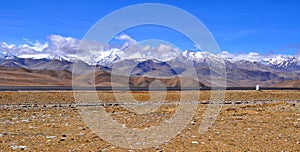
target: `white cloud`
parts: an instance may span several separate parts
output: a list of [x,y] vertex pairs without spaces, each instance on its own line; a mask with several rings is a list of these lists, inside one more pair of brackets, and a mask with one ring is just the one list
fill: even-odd
[[[103,58],[107,59],[120,57],[122,59],[155,59],[159,60],[166,61],[173,59],[181,55],[181,51],[171,45],[167,43],[159,42],[160,43],[153,43],[153,41],[144,41],[140,44],[135,40],[128,35],[124,34],[116,37],[116,39],[124,41],[122,47],[121,45],[113,46],[93,41],[81,40],[75,38],[69,37],[65,37],[58,35],[51,35],[47,37],[47,42],[42,43],[38,41],[33,42],[23,37],[26,43],[19,45],[11,44],[4,42],[0,42],[0,55],[3,54],[14,55],[19,57],[28,58],[32,57],[37,58],[44,58],[48,56],[52,56],[59,55],[71,57],[76,57],[90,63],[96,63]],[[267,61],[273,62],[272,58],[276,59],[276,61],[282,58],[283,59],[291,57],[287,55],[265,55],[254,52],[238,54],[231,53],[227,51],[223,51],[222,53],[218,54],[218,56],[229,60],[234,62],[241,60],[256,61],[258,62],[263,61]],[[200,57],[201,53],[195,52],[194,56]],[[296,56],[298,60],[300,60],[300,56]],[[156,46],[152,45],[156,44]]]
[[[27,43],[18,46],[13,44],[8,44],[4,42],[0,42],[0,53],[7,52],[7,54],[13,55],[24,58],[44,58],[48,56],[59,55],[73,57],[77,55],[77,59],[87,60],[92,63],[99,59],[104,58],[108,52],[109,56],[114,56],[113,54],[117,53],[122,59],[148,59],[167,60],[175,58],[179,55],[180,51],[172,46],[167,44],[160,44],[155,47],[147,44],[142,45],[128,35],[123,34],[115,38],[117,39],[125,41],[121,48],[112,47],[107,44],[103,44],[93,41],[81,40],[70,37],[65,37],[58,35],[51,35],[47,37],[48,42],[42,43],[38,41],[33,42],[25,38],[22,39]],[[116,51],[110,51],[114,49]]]
[[19,45],[18,46],[14,44],[8,44],[5,42],[0,42],[0,54],[2,51],[2,53],[6,52],[8,54],[26,58],[27,57],[33,57],[38,58],[39,55],[41,57],[39,58],[45,57],[45,55],[68,55],[72,56],[76,53],[77,49],[80,44],[81,41],[77,39],[69,37],[65,37],[58,35],[51,35],[47,37],[48,41],[49,42],[42,43],[38,41],[33,42],[25,38],[22,39],[27,43]]
[[160,44],[157,48],[157,51],[162,52],[167,51],[165,52],[169,51],[172,51],[174,48],[172,46],[164,44]]
[[247,54],[233,54],[226,51],[223,51],[223,52],[218,55],[223,58],[228,60],[235,61],[246,60],[254,62],[256,61],[256,62],[260,61],[268,56],[264,55],[262,55],[258,53],[254,52],[251,52]]
[[136,44],[138,42],[136,40],[130,37],[130,36],[126,34],[122,34],[122,35],[116,37],[116,39],[120,40],[124,40],[132,44]]
[[119,36],[114,37],[116,38],[114,39],[121,40],[125,41],[124,45],[122,46],[121,50],[123,50],[133,45],[137,44],[137,41],[129,36],[130,35],[124,34],[123,34]]
[[124,54],[122,54],[121,58],[124,59],[155,59],[163,61],[167,61],[173,59],[174,59],[179,56],[180,52],[178,49],[173,47],[173,46],[166,44],[161,44],[155,47],[151,47],[150,45],[143,45],[135,44],[137,45],[133,45],[124,50]]
[[38,41],[36,41],[36,42],[29,45],[27,44],[20,45],[19,48],[21,51],[25,49],[30,50],[33,52],[40,52],[45,51],[43,50],[49,47],[49,46],[47,42],[42,44],[43,43],[41,43]]
[[5,42],[0,42],[0,51],[1,51],[5,52],[10,50],[14,48],[15,47],[17,46],[14,44],[8,44]]
[[60,54],[64,55],[71,54],[75,54],[77,49],[78,48],[80,44],[80,40],[70,37],[63,37],[59,35],[50,35],[52,36],[48,36],[49,41],[50,39],[50,44],[48,49],[47,50],[48,53],[55,54]]
[[148,43],[148,41],[144,41],[140,42],[143,44],[138,43],[135,39],[126,34],[123,34],[116,37],[115,38],[115,39],[125,41],[121,49],[124,53],[121,56],[122,59],[151,59],[164,60],[168,60],[176,58],[179,55],[180,51],[176,48],[168,44],[162,43],[157,43],[160,44],[154,47],[151,45],[147,45],[150,44],[158,44],[150,40]]
[[43,44],[37,41],[36,43],[32,44],[23,44],[18,46],[14,44],[8,44],[4,42],[0,42],[0,50],[3,54],[5,51],[5,53],[18,56],[18,55],[27,54],[35,53],[39,52],[43,52],[44,50],[44,49],[48,48],[48,43],[45,43]]
[[145,45],[147,46],[144,46],[140,49],[143,51],[148,51],[152,49],[154,49],[149,45]]

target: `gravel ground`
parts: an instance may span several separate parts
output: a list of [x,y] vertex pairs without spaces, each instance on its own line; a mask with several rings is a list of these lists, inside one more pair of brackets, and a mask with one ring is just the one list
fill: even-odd
[[[289,100],[294,100],[299,94],[299,92],[269,92],[264,96],[258,91],[256,98],[260,96],[264,98],[272,93],[278,101],[284,97],[286,101],[282,101],[260,104],[224,104],[214,124],[208,130],[202,134],[197,133],[201,122],[209,104],[196,104],[197,109],[194,116],[179,134],[170,140],[165,142],[161,145],[146,149],[131,149],[119,147],[104,140],[88,127],[83,120],[78,109],[74,107],[70,107],[20,108],[4,108],[0,110],[0,151],[74,151],[151,151],[155,152],[160,151],[300,151],[300,104],[298,101],[290,102],[286,99],[289,95]],[[120,105],[104,105],[105,111],[110,114],[111,118],[129,128],[137,128],[141,129],[148,128],[152,126],[158,126],[166,120],[170,119],[178,109],[178,105],[174,104],[167,104],[160,107],[154,111],[146,114],[137,114],[124,108]],[[38,104],[48,104],[44,100],[46,96],[51,100],[55,98],[52,93],[56,95],[57,101],[63,98],[72,104],[71,98],[69,93],[60,93],[50,92],[48,96],[40,93]],[[27,100],[24,100],[25,95],[21,91],[21,95],[17,98],[17,93],[10,94],[10,102],[15,104],[21,103],[21,101],[33,101],[32,96],[38,96],[38,94],[27,95]],[[226,98],[235,99],[238,95],[242,101],[253,99],[255,92],[246,93],[248,92],[234,92]],[[148,93],[134,93],[135,98],[141,101],[147,100]],[[100,96],[108,102],[112,101],[110,93],[105,93]],[[1,93],[1,100],[2,104],[8,101],[6,98],[10,92]],[[176,100],[178,98],[178,94],[173,93],[167,98]],[[205,101],[203,96],[199,101]],[[54,100],[48,103],[58,103]],[[18,99],[14,103],[11,99]]]

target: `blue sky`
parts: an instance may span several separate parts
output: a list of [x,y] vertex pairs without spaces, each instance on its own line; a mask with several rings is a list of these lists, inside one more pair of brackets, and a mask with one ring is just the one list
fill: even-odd
[[[161,3],[173,5],[189,12],[194,15],[202,21],[214,36],[221,49],[234,53],[242,53],[257,52],[263,54],[297,54],[300,49],[300,1],[296,0],[250,0],[246,1],[236,0],[230,0],[226,1],[222,0],[216,1],[211,0],[177,1],[168,1],[160,0],[148,1],[144,0],[138,1],[108,1],[100,0],[82,1],[62,0],[58,1],[42,0],[41,1],[31,0],[24,1],[18,0],[11,0],[7,1],[1,1],[0,10],[0,40],[9,43],[21,44],[25,42],[24,37],[32,41],[38,40],[42,42],[47,41],[47,36],[55,34],[65,36],[81,39],[93,24],[104,16],[111,12],[126,6],[141,3]],[[138,41],[149,38],[161,38],[172,42],[184,49],[191,49],[193,46],[183,43],[187,40],[182,36],[169,30],[165,30],[161,28],[144,27],[142,28],[130,29],[123,32],[131,36]],[[155,32],[150,32],[145,34],[143,28],[152,28]]]

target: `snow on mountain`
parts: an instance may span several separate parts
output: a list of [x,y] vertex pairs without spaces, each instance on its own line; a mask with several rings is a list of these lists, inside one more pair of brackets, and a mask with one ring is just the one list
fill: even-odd
[[[28,58],[35,59],[47,59],[52,60],[67,61],[71,62],[78,59],[90,65],[99,65],[110,66],[119,61],[129,60],[138,61],[153,60],[165,62],[170,61],[178,61],[178,63],[186,63],[188,62],[192,64],[202,65],[201,63],[209,61],[214,62],[214,61],[221,62],[225,60],[233,64],[252,62],[249,64],[255,64],[257,63],[265,65],[272,68],[289,68],[294,69],[300,67],[300,56],[278,55],[266,55],[253,52],[238,54],[225,51],[218,54],[213,54],[208,52],[194,51],[189,50],[181,51],[170,45],[161,43],[155,47],[148,45],[143,46],[139,44],[131,37],[124,34],[115,38],[123,41],[126,43],[121,47],[116,47],[92,41],[84,41],[70,37],[65,37],[58,35],[51,35],[47,38],[47,42],[42,43],[38,41],[32,42],[30,40],[24,39],[27,43],[22,45],[10,44],[4,42],[0,42],[0,59]],[[88,48],[91,50],[86,50]]]
[[266,63],[268,65],[272,66],[276,68],[284,68],[296,65],[299,65],[300,61],[296,59],[298,58],[292,56],[288,56],[278,55],[279,56],[270,57],[272,58],[267,58],[263,59],[262,63]]
[[119,60],[123,53],[121,50],[114,48],[112,49],[110,49],[106,51],[104,51],[100,53],[99,52],[99,56],[96,56],[96,61],[95,63],[99,65],[108,65]]
[[116,48],[112,48],[112,49],[97,51],[93,50],[84,52],[80,52],[74,56],[75,58],[84,62],[90,65],[109,65],[116,61],[120,59],[120,57],[123,53],[124,52]]
[[53,60],[66,61],[70,62],[74,61],[75,58],[71,56],[62,55],[48,54],[23,54],[16,57],[20,58],[24,58],[37,59],[44,59]]
[[153,60],[164,61],[162,62],[173,60],[180,55],[180,51],[171,47],[167,45],[162,44],[156,47],[144,46],[135,46],[131,47],[128,49],[123,50],[116,48],[104,49],[100,49],[96,51],[94,50],[82,52],[78,54],[77,55],[77,59],[81,60],[91,65],[100,65],[109,66],[117,62],[127,60],[134,60],[138,61]]
[[[16,57],[20,58],[43,59],[55,60],[73,62],[75,58],[83,61],[90,65],[98,65],[111,66],[112,64],[122,60],[134,60],[138,61],[151,60],[163,61],[164,62],[168,61],[175,60],[183,62],[190,61],[197,63],[205,62],[208,58],[216,60],[220,58],[221,59],[228,61],[232,63],[237,62],[250,62],[255,63],[255,62],[264,64],[273,68],[286,68],[294,66],[300,66],[300,57],[297,57],[285,55],[261,55],[257,53],[253,53],[237,55],[231,54],[227,52],[223,52],[220,54],[215,55],[208,52],[198,52],[187,50],[178,53],[177,51],[162,53],[163,52],[158,53],[156,52],[151,54],[151,51],[136,51],[135,53],[131,52],[126,52],[116,48],[112,48],[104,51],[98,51],[90,52],[86,55],[79,55],[81,54],[71,56],[71,55],[42,54],[24,54],[17,56],[11,55],[4,51],[0,52],[0,58],[5,59],[12,59]],[[1,45],[0,47],[11,48],[16,47],[5,43],[0,43]]]
[[13,44],[8,44],[5,42],[0,42],[0,58],[5,59],[13,59],[15,56],[7,52],[10,50],[15,48],[17,46]]
[[222,58],[232,63],[237,62],[251,62],[255,63],[255,62],[264,64],[265,65],[270,66],[274,68],[285,68],[297,65],[300,65],[300,57],[296,58],[298,57],[287,55],[262,55],[258,53],[251,52],[248,54],[232,54],[228,52],[224,51],[219,55],[222,57]]
[[0,49],[2,50],[11,49],[17,45],[14,44],[8,44],[5,42],[0,42]]
[[[245,62],[260,63],[267,66],[278,69],[281,68],[300,67],[300,56],[278,55],[265,55],[253,52],[246,54],[234,54],[224,51],[219,54],[213,54],[208,52],[194,51],[189,50],[181,51],[167,44],[161,44],[155,47],[147,46],[149,45],[144,46],[136,45],[136,43],[131,43],[126,49],[122,50],[122,48],[104,48],[105,45],[89,42],[83,43],[86,48],[99,48],[98,50],[84,51],[78,53],[77,48],[81,41],[73,38],[54,35],[49,37],[49,42],[43,43],[37,42],[33,43],[29,41],[28,44],[18,46],[14,44],[9,44],[5,42],[0,42],[0,58],[3,59],[26,58],[37,59],[46,59],[73,62],[76,58],[90,65],[99,65],[110,66],[118,61],[129,60],[142,61],[149,60],[153,60],[165,62],[170,61],[178,61],[184,63],[190,62],[191,63],[201,63],[209,61],[206,60],[222,62],[222,60],[228,61],[231,63],[238,63]],[[129,37],[122,37],[128,39],[128,38]]]
[[47,59],[54,60],[65,61],[72,62],[74,59],[74,57],[67,56],[63,55],[50,55],[46,57]]
[[191,61],[196,61],[200,62],[198,61],[203,61],[205,58],[205,52],[199,52],[201,51],[196,52],[188,50],[186,50],[182,52],[182,56]]
[[46,54],[23,54],[16,57],[20,58],[24,58],[39,59],[47,58],[52,55]]
[[13,59],[16,57],[13,55],[7,53],[7,52],[4,52],[0,53],[0,59]]

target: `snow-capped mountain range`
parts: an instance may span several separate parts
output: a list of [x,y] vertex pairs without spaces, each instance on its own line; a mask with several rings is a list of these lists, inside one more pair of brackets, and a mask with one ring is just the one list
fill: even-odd
[[[92,41],[82,40],[70,37],[65,37],[58,35],[51,35],[47,37],[48,41],[42,43],[38,41],[33,42],[23,37],[26,43],[21,45],[11,44],[4,42],[0,42],[0,59],[11,59],[15,58],[32,59],[41,59],[56,60],[72,62],[76,60],[80,60],[90,65],[100,65],[109,67],[114,63],[126,60],[134,60],[138,61],[153,60],[164,62],[170,61],[183,62],[191,62],[200,65],[199,63],[204,62],[208,59],[223,60],[228,63],[236,63],[245,62],[258,63],[276,69],[287,69],[291,68],[293,69],[300,65],[300,55],[291,56],[289,55],[262,55],[257,53],[239,54],[234,54],[224,51],[217,54],[212,54],[208,52],[192,51],[188,50],[184,51],[180,51],[176,48],[170,45],[162,43],[155,47],[148,45],[142,46],[135,40],[128,35],[123,34],[116,37],[115,39],[123,41],[123,46],[112,46]],[[84,47],[84,51],[79,49]]]
[[[13,56],[5,52],[0,54],[0,66],[5,67],[22,68],[44,70],[65,70],[70,71],[76,74],[80,74],[93,72],[93,70],[103,70],[109,72],[113,72],[112,69],[119,69],[113,73],[116,74],[130,73],[130,76],[163,77],[172,77],[188,71],[188,66],[192,65],[196,71],[200,82],[210,87],[210,76],[219,77],[218,71],[213,71],[216,69],[210,69],[208,62],[223,62],[226,68],[227,82],[227,86],[254,86],[259,83],[263,86],[270,86],[283,81],[300,79],[300,61],[298,56],[287,56],[283,55],[263,57],[253,53],[248,59],[244,56],[229,56],[229,52],[224,52],[221,54],[215,55],[208,52],[180,51],[173,50],[173,52],[165,54],[155,52],[152,54],[148,52],[142,54],[140,53],[129,54],[116,48],[96,53],[89,55],[74,56],[43,54]],[[74,70],[73,64],[77,65],[76,70]]]
[[289,56],[286,57],[282,56],[275,56],[277,57],[263,59],[262,63],[266,63],[267,65],[271,65],[272,67],[279,68],[284,68],[294,66],[300,65],[300,58]]
[[270,86],[282,81],[293,80],[300,80],[300,55],[263,55],[258,53],[234,54],[224,51],[217,54],[213,54],[209,52],[193,51],[189,50],[181,51],[174,47],[167,44],[160,44],[154,47],[149,45],[140,45],[128,35],[122,35],[117,38],[126,42],[122,46],[118,45],[114,46],[97,42],[81,40],[70,37],[65,37],[57,35],[50,35],[47,42],[43,43],[38,41],[32,42],[26,39],[26,44],[19,45],[0,42],[0,67],[24,68],[42,70],[66,70],[77,74],[90,73],[96,70],[102,70],[116,74],[130,73],[130,76],[151,76],[164,76],[186,76],[183,74],[194,76],[190,70],[190,66],[196,72],[200,82],[210,87],[211,77],[222,78],[222,73],[219,72],[217,68],[211,68],[211,65],[218,67],[226,67],[227,82],[228,86],[255,86],[257,83],[265,86]]
[[115,48],[104,51],[99,51],[95,53],[90,53],[84,56],[76,55],[71,56],[63,55],[41,54],[33,54],[21,55],[17,56],[11,55],[6,52],[0,53],[0,59],[4,59],[7,60],[16,58],[33,59],[43,59],[64,61],[73,62],[77,59],[81,60],[89,65],[98,65],[110,67],[115,63],[124,60],[135,60],[140,61],[151,60],[155,60],[163,62],[172,61],[176,61],[185,62],[189,61],[191,62],[198,63],[205,62],[205,58],[206,59],[210,57],[221,59],[225,61],[223,62],[236,63],[247,62],[258,63],[277,69],[288,70],[289,68],[293,68],[300,65],[300,56],[280,55],[273,55],[265,56],[254,53],[246,55],[234,55],[227,52],[223,52],[220,54],[214,55],[208,52],[193,51],[187,50],[181,52],[177,51],[170,52],[171,55],[162,55],[152,56],[149,52],[146,54],[142,54],[145,52],[131,54]]

